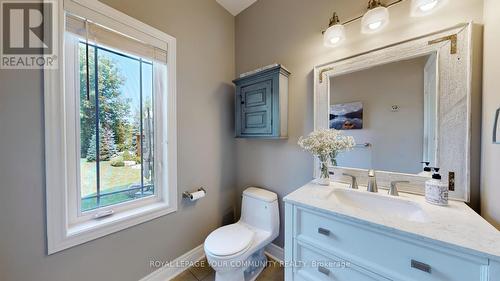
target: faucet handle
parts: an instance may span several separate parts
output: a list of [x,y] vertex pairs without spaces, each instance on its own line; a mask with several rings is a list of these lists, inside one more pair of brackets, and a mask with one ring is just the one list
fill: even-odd
[[368,172],[368,176],[367,191],[376,193],[378,192],[378,188],[376,179],[375,170],[371,169]]
[[409,183],[409,181],[391,181],[390,185],[390,189],[388,193],[389,195],[394,196],[399,196],[399,192],[397,186],[398,183]]
[[347,176],[351,178],[351,183],[350,188],[354,189],[358,189],[358,186],[356,177],[353,175],[345,173],[343,173],[343,176]]
[[368,172],[368,176],[371,177],[375,177],[375,170],[374,169],[370,169]]

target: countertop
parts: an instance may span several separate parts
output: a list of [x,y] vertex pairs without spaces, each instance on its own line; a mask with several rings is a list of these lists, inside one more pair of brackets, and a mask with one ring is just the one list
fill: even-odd
[[[349,204],[344,203],[336,197],[335,189],[348,189],[346,184],[338,183],[332,183],[328,186],[323,186],[313,183],[309,183],[286,196],[283,200],[288,203],[292,203],[363,223],[408,236],[416,239],[439,243],[444,246],[471,253],[500,261],[500,232],[464,203],[456,201],[449,201],[449,206],[437,206],[427,203],[423,196],[403,193],[398,197],[388,196],[386,190],[379,190],[378,194],[369,193],[370,195],[381,196],[389,200],[400,200],[413,202],[412,204],[417,205],[422,209],[425,219],[412,221],[396,215],[393,216],[372,211]],[[348,192],[361,192],[366,193],[365,188],[360,186],[358,191],[350,188]]]

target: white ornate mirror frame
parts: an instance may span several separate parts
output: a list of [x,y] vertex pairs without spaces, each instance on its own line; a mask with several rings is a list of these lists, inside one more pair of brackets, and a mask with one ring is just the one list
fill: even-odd
[[[314,67],[314,129],[329,128],[329,117],[331,77],[357,71],[379,65],[433,54],[437,54],[438,129],[438,144],[437,161],[443,174],[443,180],[448,181],[449,172],[455,172],[454,191],[450,191],[450,198],[468,202],[470,198],[471,174],[471,151],[472,85],[473,76],[472,72],[473,52],[472,37],[473,23],[467,23],[442,31],[396,44],[351,57]],[[401,184],[401,190],[418,194],[424,194],[424,183],[428,178],[416,175],[381,171],[377,171],[377,180],[380,186],[385,187],[389,186],[391,181],[400,180],[410,181],[410,184]],[[366,184],[367,170],[342,167],[330,167],[334,172],[333,181],[349,182],[348,178],[341,175],[347,173],[357,177],[360,184]],[[319,162],[315,161],[315,175],[318,175]]]

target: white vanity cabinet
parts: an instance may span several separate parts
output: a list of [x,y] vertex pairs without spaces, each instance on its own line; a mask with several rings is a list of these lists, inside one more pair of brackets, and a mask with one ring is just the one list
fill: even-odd
[[[285,270],[285,281],[312,281],[316,280],[355,281],[382,280],[409,281],[500,281],[500,274],[497,259],[488,254],[466,249],[431,239],[374,222],[364,221],[357,216],[356,210],[327,199],[314,198],[314,187],[306,186],[293,193],[285,198],[285,259],[288,265]],[[422,228],[431,227],[427,224],[438,223],[430,218],[428,222],[413,222],[417,225],[422,223]],[[478,239],[491,239],[488,237],[479,235]],[[330,208],[323,208],[330,204],[338,204]],[[499,246],[498,241],[494,241],[492,247]],[[463,233],[467,236],[474,233]],[[466,221],[468,214],[464,214]]]
[[[500,281],[500,232],[488,223],[464,203],[471,200],[471,186],[476,186],[478,164],[471,155],[479,154],[475,132],[470,128],[480,128],[474,113],[481,112],[477,101],[480,97],[480,70],[481,31],[479,26],[468,23],[357,55],[318,65],[314,69],[314,130],[356,128],[364,130],[348,130],[343,133],[354,137],[358,145],[338,157],[337,165],[328,168],[332,174],[330,186],[320,186],[310,183],[285,196],[285,280],[354,281],[383,280],[406,281]],[[420,159],[439,164],[444,181],[449,183],[450,204],[445,207],[430,205],[423,198],[425,183],[430,178],[421,173]],[[377,182],[380,189],[378,193],[366,192],[368,169],[376,169]],[[399,197],[388,196],[385,189],[395,182],[399,182]],[[407,120],[423,120],[423,125],[412,126]],[[316,159],[314,175],[319,176],[319,163]],[[360,189],[349,189],[353,182],[355,178]],[[400,86],[392,81],[403,81],[402,90],[394,88]],[[410,98],[416,98],[424,103],[408,102]],[[363,123],[363,110],[370,121]],[[421,115],[415,118],[408,115],[417,112]],[[407,77],[418,77],[411,84]],[[373,83],[375,74],[380,85]],[[425,140],[418,143],[413,140]]]

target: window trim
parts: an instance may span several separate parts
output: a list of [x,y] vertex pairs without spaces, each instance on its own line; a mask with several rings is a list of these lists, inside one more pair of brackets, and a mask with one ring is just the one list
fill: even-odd
[[[159,166],[163,173],[160,186],[155,187],[158,191],[159,197],[153,196],[122,203],[126,208],[108,217],[97,220],[88,220],[84,222],[72,221],[70,217],[70,207],[67,196],[74,195],[77,189],[74,183],[69,182],[77,173],[75,163],[69,162],[75,159],[71,154],[75,148],[67,145],[67,139],[70,132],[67,128],[74,120],[69,120],[64,92],[65,86],[64,59],[64,44],[65,36],[60,36],[58,42],[60,53],[58,57],[59,68],[54,70],[44,70],[45,151],[46,187],[47,243],[47,254],[51,254],[98,238],[173,212],[177,211],[177,156],[176,101],[176,39],[160,31],[95,0],[65,0],[56,2],[57,12],[59,20],[57,29],[59,34],[64,34],[65,30],[64,22],[66,12],[81,16],[125,34],[147,42],[154,46],[167,50],[167,58],[168,64],[166,90],[168,94],[165,100],[157,106],[166,106],[167,116],[167,122],[158,126],[161,130],[154,135],[167,135],[167,139],[160,139],[155,136],[155,142],[158,147],[155,168]],[[165,110],[156,111],[160,117],[164,115]],[[98,210],[103,211],[106,207]]]

